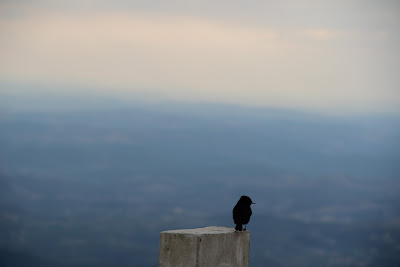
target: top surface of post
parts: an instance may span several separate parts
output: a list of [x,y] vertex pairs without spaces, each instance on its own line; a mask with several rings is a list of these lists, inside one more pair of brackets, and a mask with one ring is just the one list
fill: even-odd
[[[213,226],[209,226],[209,227],[190,229],[186,229],[172,230],[164,231],[161,233],[170,234],[175,234],[194,235],[198,235],[221,234],[225,234],[234,233],[236,229],[232,228],[222,227]],[[243,233],[247,232],[249,231],[243,231]]]

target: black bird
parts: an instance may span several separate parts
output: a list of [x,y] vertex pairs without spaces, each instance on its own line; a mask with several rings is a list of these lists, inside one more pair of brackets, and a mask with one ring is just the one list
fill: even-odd
[[243,230],[246,230],[246,225],[249,221],[252,214],[251,205],[252,204],[254,204],[251,199],[247,196],[241,196],[241,197],[235,206],[233,210],[233,218],[234,222],[236,225],[235,230],[240,231],[242,231],[242,227],[243,223],[245,225],[245,229]]

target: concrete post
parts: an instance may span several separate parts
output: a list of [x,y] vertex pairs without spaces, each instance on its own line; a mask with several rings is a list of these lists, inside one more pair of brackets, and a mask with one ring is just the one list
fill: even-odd
[[249,267],[250,231],[237,232],[232,228],[210,226],[205,228],[191,229],[173,230],[161,232],[160,237],[159,260],[159,267]]

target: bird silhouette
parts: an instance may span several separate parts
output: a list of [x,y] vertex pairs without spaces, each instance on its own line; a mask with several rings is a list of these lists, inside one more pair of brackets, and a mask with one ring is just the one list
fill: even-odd
[[251,199],[247,196],[241,196],[241,197],[235,206],[233,210],[233,218],[234,222],[236,225],[235,230],[237,231],[241,231],[243,230],[242,225],[245,225],[244,230],[246,230],[246,225],[249,221],[252,214],[251,205],[252,204],[254,204]]

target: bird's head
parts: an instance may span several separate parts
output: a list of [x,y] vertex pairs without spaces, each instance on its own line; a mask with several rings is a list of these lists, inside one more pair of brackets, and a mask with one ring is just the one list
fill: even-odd
[[250,197],[246,196],[241,196],[240,200],[238,201],[241,202],[250,206],[252,204],[256,204],[254,203],[253,203]]

